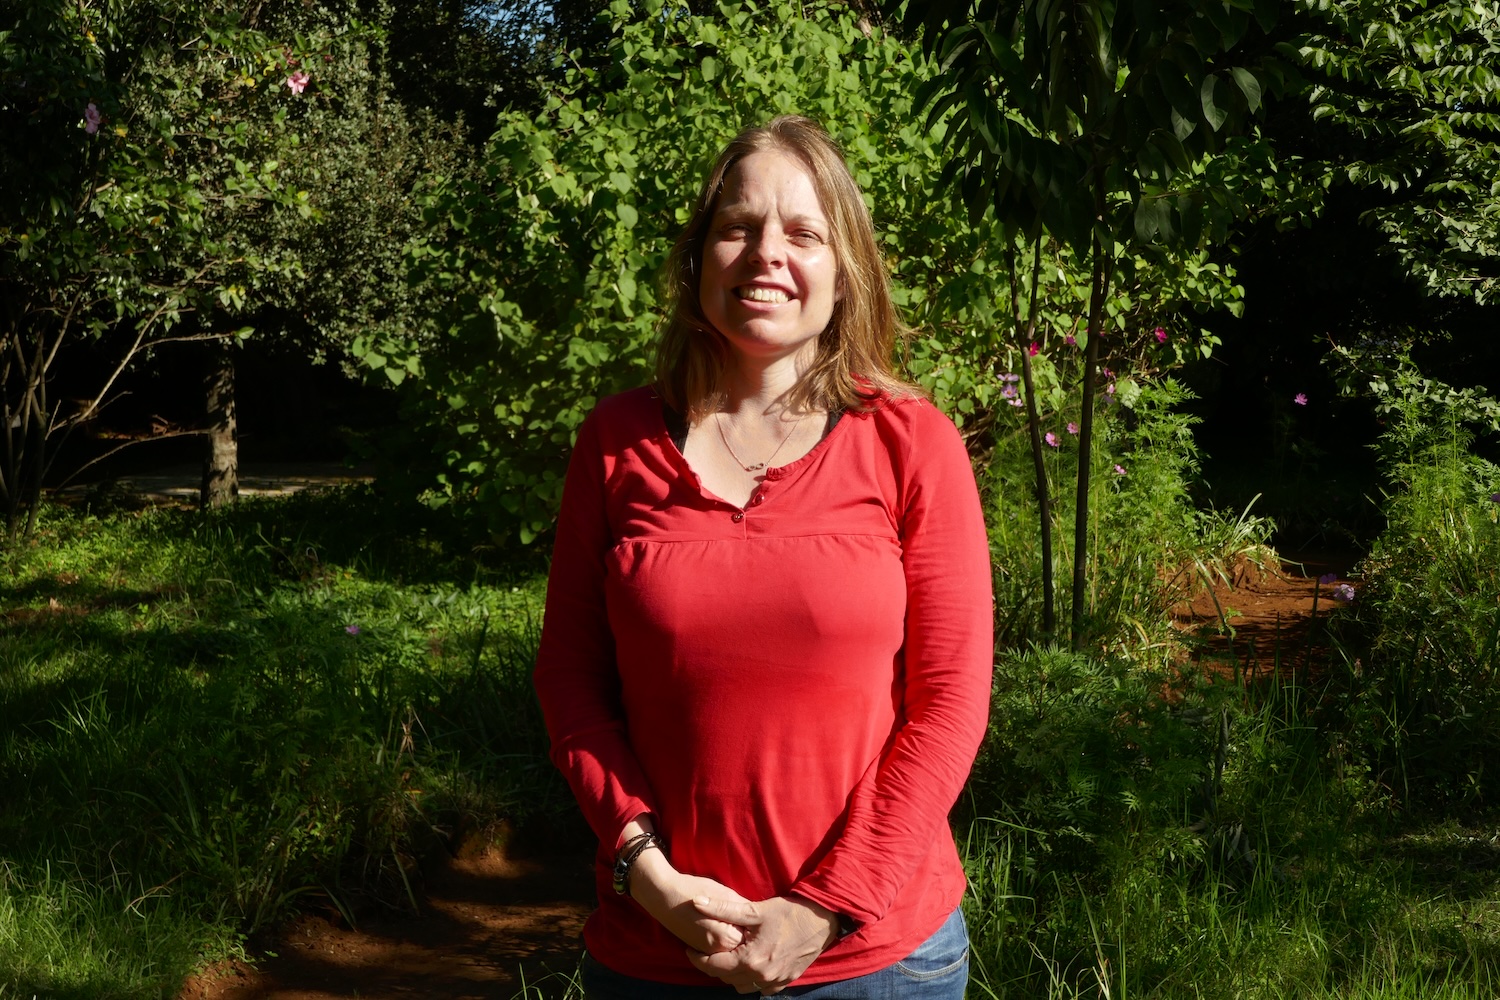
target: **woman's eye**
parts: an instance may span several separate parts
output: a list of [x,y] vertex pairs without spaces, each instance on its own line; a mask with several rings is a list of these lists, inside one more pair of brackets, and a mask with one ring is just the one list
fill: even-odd
[[822,236],[818,233],[810,231],[799,231],[791,234],[791,239],[799,245],[811,247],[821,245],[825,242]]

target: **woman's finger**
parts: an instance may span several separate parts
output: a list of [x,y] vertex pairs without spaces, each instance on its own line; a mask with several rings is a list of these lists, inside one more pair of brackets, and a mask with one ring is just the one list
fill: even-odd
[[695,909],[704,916],[740,926],[755,926],[761,922],[760,910],[755,903],[744,900],[717,898],[701,895],[693,898],[692,902]]

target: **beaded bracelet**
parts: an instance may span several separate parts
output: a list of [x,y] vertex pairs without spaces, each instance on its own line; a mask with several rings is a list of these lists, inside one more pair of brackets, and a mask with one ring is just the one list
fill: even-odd
[[665,852],[665,843],[655,833],[642,833],[633,837],[624,844],[617,854],[613,870],[613,887],[615,892],[622,895],[628,894],[630,871],[636,861],[645,850],[655,847]]

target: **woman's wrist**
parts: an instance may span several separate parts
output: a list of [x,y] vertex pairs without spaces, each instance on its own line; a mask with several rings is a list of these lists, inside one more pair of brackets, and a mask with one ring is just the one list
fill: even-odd
[[671,864],[663,850],[653,847],[640,854],[628,873],[627,894],[638,901],[642,899],[637,890],[645,890],[655,897],[660,897],[672,878],[678,873]]
[[799,905],[808,911],[810,915],[826,927],[827,933],[822,948],[826,949],[839,939],[842,935],[841,931],[843,922],[839,914],[805,897],[795,894],[789,894],[785,897],[789,902]]

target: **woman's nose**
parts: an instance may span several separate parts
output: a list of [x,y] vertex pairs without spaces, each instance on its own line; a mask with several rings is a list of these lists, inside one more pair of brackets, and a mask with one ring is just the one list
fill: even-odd
[[752,239],[750,247],[750,257],[753,262],[771,265],[780,265],[786,261],[788,242],[784,233],[773,227],[762,228]]

